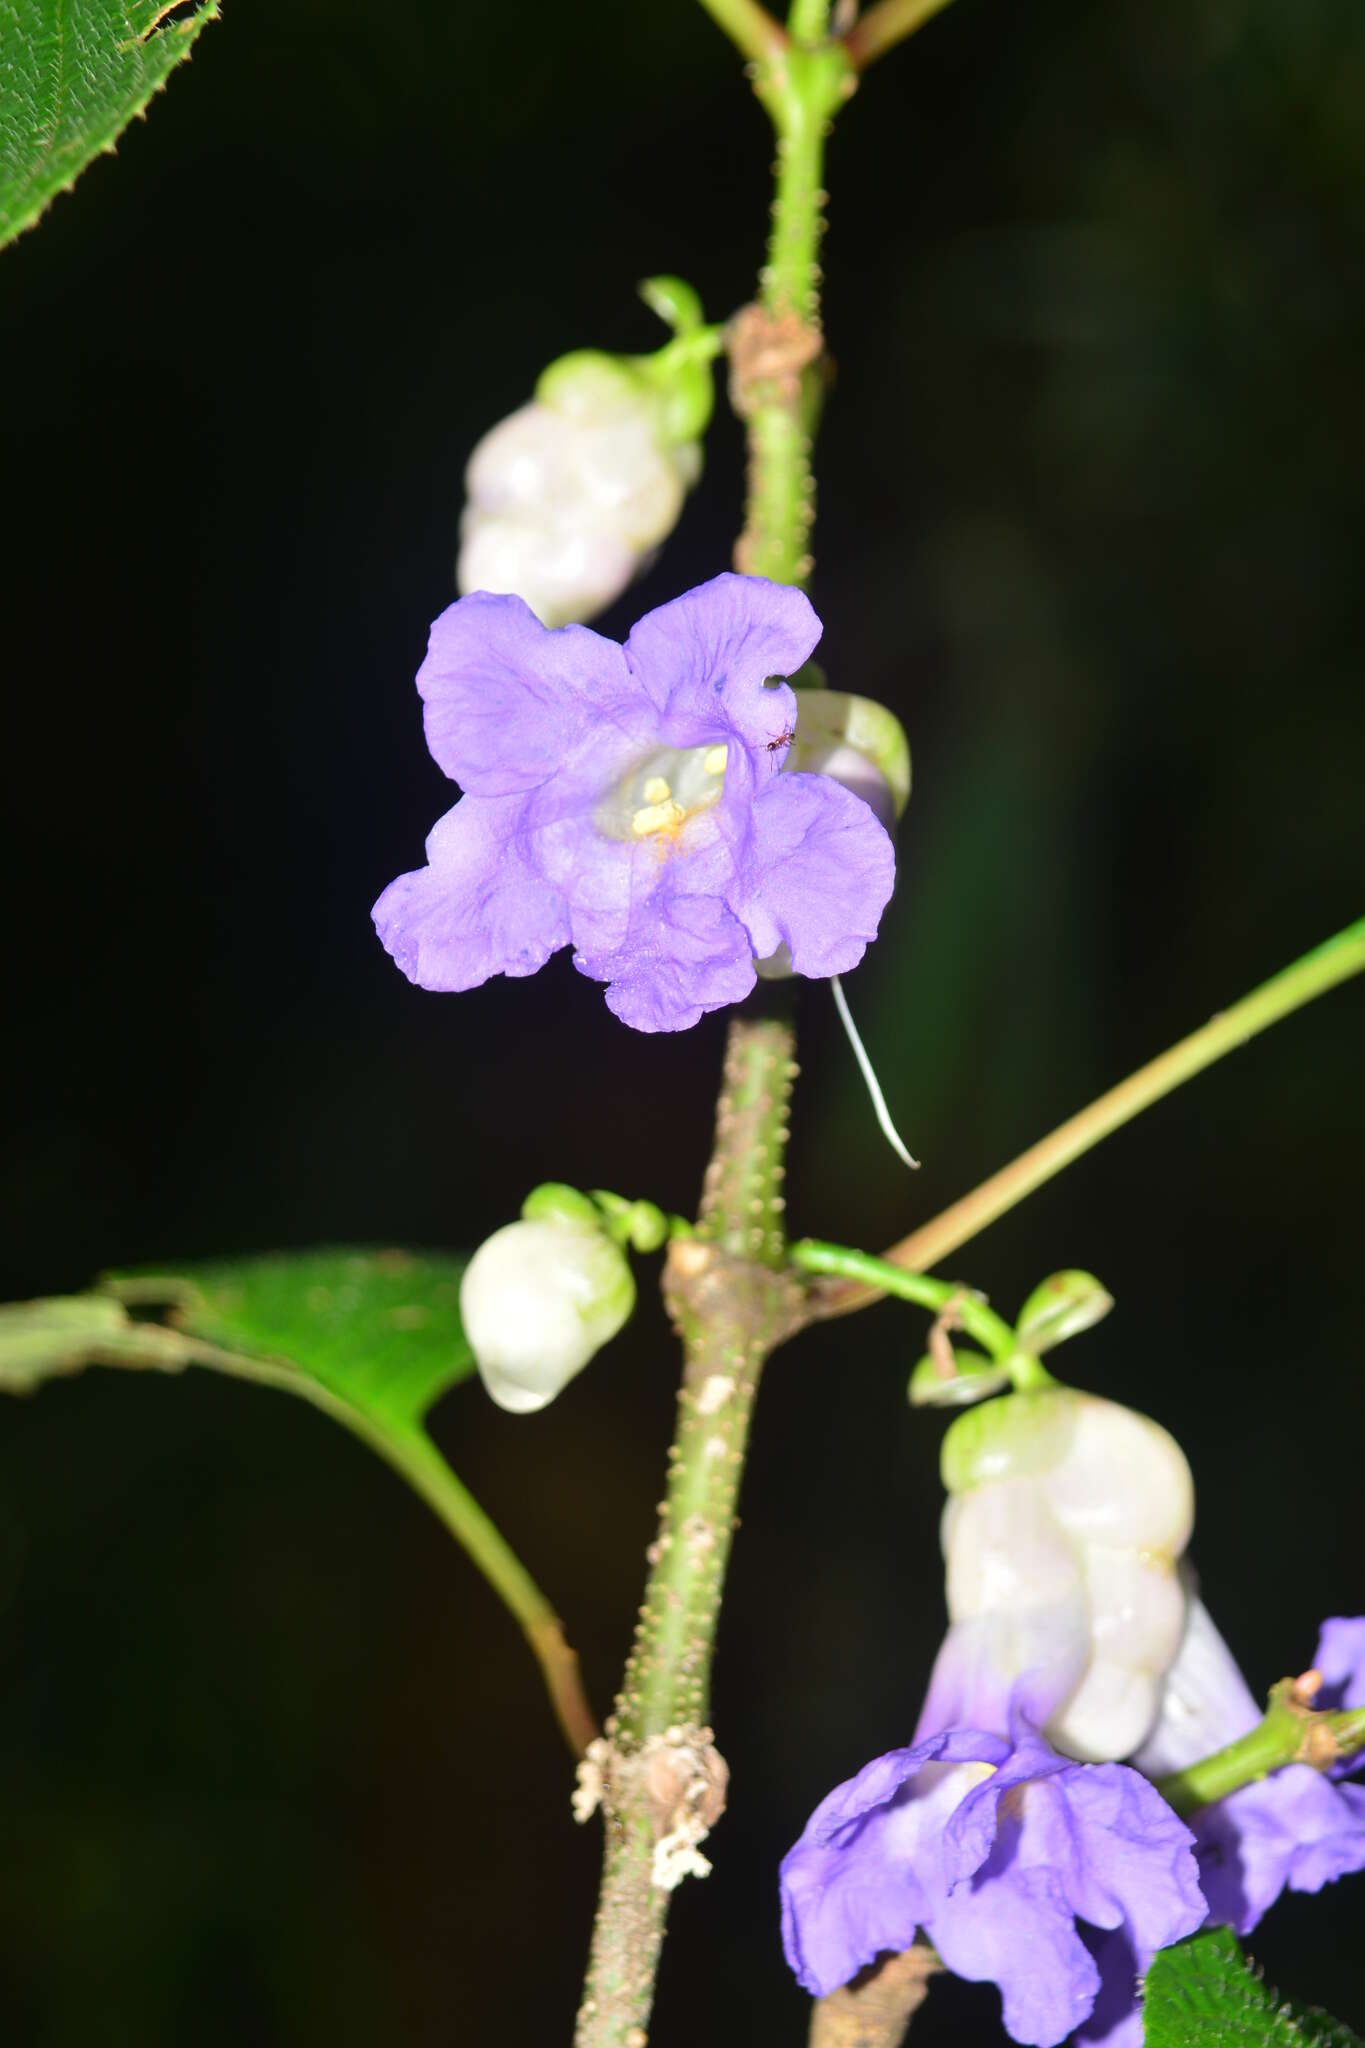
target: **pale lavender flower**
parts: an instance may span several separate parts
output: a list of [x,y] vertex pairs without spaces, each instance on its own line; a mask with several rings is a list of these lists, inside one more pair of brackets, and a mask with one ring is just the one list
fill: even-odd
[[[1328,1883],[1365,1868],[1365,1787],[1337,1782],[1305,1765],[1291,1765],[1193,1815],[1202,1888],[1208,1901],[1210,1923],[1229,1925],[1240,1934],[1250,1933],[1284,1889],[1315,1893]],[[1168,1676],[1156,1728],[1133,1762],[1152,1777],[1180,1770],[1242,1736],[1259,1723],[1263,1713],[1206,1610],[1194,1600],[1179,1654]],[[1365,1618],[1331,1620],[1324,1625],[1314,1662],[1326,1681],[1316,1704],[1334,1707],[1365,1702]],[[1358,1770],[1365,1757],[1357,1757],[1344,1768]]]
[[1108,1988],[1092,1951],[1097,1930],[1115,1930],[1138,1965],[1199,1926],[1205,1915],[1189,1831],[1141,1774],[1118,1764],[1079,1764],[1057,1755],[1016,1709],[1009,1736],[966,1728],[947,1729],[876,1760],[823,1801],[782,1866],[783,1936],[788,1961],[808,1991],[825,1996],[885,1951],[902,1952],[922,1930],[951,1972],[1001,1988],[1005,2029],[1019,2042],[1050,2048],[1084,2025],[1107,1990],[1131,2004],[1131,1980]]
[[473,593],[436,620],[418,682],[432,757],[466,793],[427,838],[427,867],[397,878],[373,912],[380,938],[409,979],[431,990],[466,990],[499,973],[528,976],[570,943],[578,970],[608,985],[607,1005],[630,1026],[647,1031],[680,1029],[747,994],[755,982],[754,960],[787,945],[797,973],[823,978],[852,968],[875,933],[895,877],[891,841],[866,804],[825,775],[779,775],[797,720],[796,694],[774,678],[794,674],[819,640],[820,623],[802,592],[758,579],[725,574],[644,616],[622,646],[578,625],[547,631],[518,597]]

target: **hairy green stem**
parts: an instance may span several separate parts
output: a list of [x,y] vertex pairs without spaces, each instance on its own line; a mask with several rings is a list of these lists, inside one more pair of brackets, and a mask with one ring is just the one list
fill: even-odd
[[949,0],[878,0],[855,24],[844,39],[845,47],[854,66],[860,71],[921,27],[947,4]]
[[697,1846],[723,1809],[726,1773],[708,1727],[712,1653],[754,1398],[764,1360],[800,1318],[801,1294],[785,1270],[781,1187],[790,1093],[795,1074],[792,1032],[779,1022],[735,1020],[730,1027],[713,1146],[696,1234],[671,1243],[665,1273],[665,1296],[686,1350],[678,1419],[647,1585],[622,1686],[602,1744],[590,1751],[591,1793],[600,1793],[605,1825],[604,1872],[577,2038],[580,2048],[638,2048],[645,2038],[669,1894],[681,1877],[705,1871]]
[[[888,1263],[921,1271],[951,1254],[1093,1146],[1179,1086],[1284,1017],[1365,969],[1365,919],[1361,919],[1313,950],[1089,1105],[964,1197],[884,1253]],[[838,1282],[823,1293],[818,1312],[829,1317],[865,1307],[885,1291],[882,1286]]]
[[784,45],[756,67],[754,90],[771,117],[776,137],[776,180],[769,241],[758,301],[738,316],[731,328],[732,396],[748,427],[749,475],[746,524],[735,549],[737,567],[790,585],[805,582],[810,570],[808,547],[815,512],[810,437],[823,345],[819,313],[819,243],[822,230],[824,147],[832,117],[856,85],[853,67],[841,42],[827,40],[829,0],[794,0]]
[[1311,1711],[1302,1681],[1285,1680],[1272,1689],[1266,1716],[1246,1735],[1185,1769],[1156,1780],[1157,1789],[1178,1814],[1189,1815],[1291,1764],[1306,1764],[1321,1771],[1365,1749],[1365,1707],[1328,1713]]
[[756,62],[778,54],[786,44],[787,36],[781,25],[755,0],[701,0],[701,4],[744,56]]
[[916,1272],[855,1249],[804,1238],[791,1244],[789,1256],[794,1264],[812,1274],[834,1276],[869,1287],[940,1314],[951,1310],[961,1327],[1001,1363],[1006,1362],[1020,1350],[1015,1331],[973,1291],[961,1285]]

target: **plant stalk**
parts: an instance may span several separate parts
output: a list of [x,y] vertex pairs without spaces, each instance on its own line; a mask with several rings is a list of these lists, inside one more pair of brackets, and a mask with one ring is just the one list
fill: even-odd
[[1334,1712],[1313,1712],[1303,1691],[1303,1681],[1285,1680],[1272,1689],[1266,1715],[1248,1734],[1181,1771],[1156,1780],[1157,1789],[1178,1814],[1189,1815],[1291,1764],[1305,1764],[1322,1772],[1365,1749],[1365,1707]]
[[[972,1191],[884,1253],[886,1262],[922,1272],[958,1249],[1108,1135],[1263,1030],[1365,969],[1365,919],[1361,919],[1314,949],[1079,1112]],[[816,1313],[828,1317],[863,1308],[881,1297],[882,1287],[838,1281],[822,1291]]]
[[860,71],[921,27],[947,4],[949,0],[879,0],[855,23],[844,39],[845,47],[856,69]]
[[583,1811],[600,1795],[605,1825],[604,1873],[576,2038],[579,2048],[641,2048],[647,2029],[670,1892],[685,1875],[706,1873],[699,1845],[724,1808],[726,1772],[708,1726],[711,1660],[753,1403],[765,1358],[801,1317],[801,1291],[784,1271],[781,1185],[790,1093],[795,1073],[792,1032],[781,1022],[736,1020],[730,1026],[713,1148],[696,1236],[671,1244],[665,1271],[665,1296],[686,1350],[677,1428],[643,1604],[616,1707],[580,1778]]

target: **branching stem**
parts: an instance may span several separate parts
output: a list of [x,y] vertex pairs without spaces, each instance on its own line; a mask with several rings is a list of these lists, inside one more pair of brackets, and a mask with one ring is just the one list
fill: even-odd
[[844,38],[845,47],[854,66],[860,71],[917,30],[948,4],[948,0],[876,0]]
[[1241,1738],[1179,1772],[1155,1781],[1159,1792],[1178,1813],[1187,1816],[1290,1764],[1305,1764],[1323,1771],[1365,1749],[1365,1707],[1335,1712],[1313,1712],[1302,1680],[1284,1680],[1272,1689],[1267,1713],[1259,1724]]
[[[1173,1090],[1284,1017],[1365,969],[1365,919],[1361,919],[1313,950],[1079,1112],[964,1197],[892,1247],[883,1255],[889,1263],[921,1271],[950,1255],[1085,1152]],[[824,1292],[818,1313],[834,1316],[869,1305],[885,1290],[881,1287],[838,1282]]]

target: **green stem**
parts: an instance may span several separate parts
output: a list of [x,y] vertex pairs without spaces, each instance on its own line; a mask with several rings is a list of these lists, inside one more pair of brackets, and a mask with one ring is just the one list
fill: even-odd
[[776,182],[768,250],[757,304],[738,316],[730,337],[735,405],[748,424],[749,480],[746,526],[736,549],[736,565],[746,572],[791,584],[805,582],[810,570],[808,544],[815,510],[811,459],[811,382],[820,378],[819,244],[822,231],[824,148],[832,117],[854,87],[854,71],[842,43],[827,40],[829,0],[795,0],[788,22],[788,43],[758,67],[754,89],[772,119],[777,141]]
[[756,0],[701,0],[702,6],[742,53],[751,61],[760,61],[779,54],[788,39],[782,27]]
[[[664,1280],[667,1303],[684,1340],[685,1364],[667,1486],[642,1607],[618,1699],[598,1752],[606,1835],[602,1884],[577,2035],[578,2048],[631,2048],[645,2039],[670,1890],[678,1875],[697,1867],[694,1848],[723,1807],[725,1772],[707,1725],[714,1642],[754,1399],[765,1358],[797,1321],[801,1300],[785,1268],[781,1187],[789,1101],[795,1073],[792,1032],[783,1022],[735,1020],[730,1027],[713,1147],[696,1233],[670,1245]],[[658,1861],[672,1842],[683,1860],[673,1866]]]
[[1185,1817],[1280,1769],[1300,1762],[1322,1771],[1365,1748],[1365,1708],[1319,1713],[1307,1709],[1296,1681],[1286,1680],[1272,1689],[1267,1714],[1248,1734],[1183,1770],[1155,1780],[1157,1788],[1176,1812]]
[[809,1273],[841,1277],[938,1313],[952,1309],[964,1330],[1003,1365],[1018,1354],[1018,1339],[1011,1326],[987,1306],[980,1296],[959,1284],[915,1272],[861,1251],[807,1238],[790,1245],[790,1261]]
[[349,1426],[373,1445],[428,1503],[518,1621],[539,1664],[553,1710],[572,1752],[580,1757],[597,1736],[597,1726],[584,1691],[578,1662],[557,1614],[498,1530],[422,1430],[392,1437],[365,1429],[352,1415]]
[[[1365,969],[1365,919],[1361,919],[1318,947],[1089,1105],[964,1197],[887,1251],[886,1261],[920,1271],[957,1250],[1085,1152],[1173,1090],[1284,1017]],[[885,1289],[880,1284],[832,1287],[823,1296],[819,1313],[832,1316],[868,1305]]]
[[949,0],[878,0],[855,24],[844,39],[845,47],[854,66],[860,71],[921,27],[947,4]]

